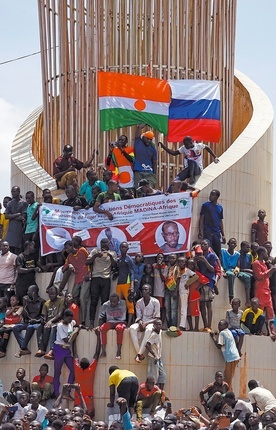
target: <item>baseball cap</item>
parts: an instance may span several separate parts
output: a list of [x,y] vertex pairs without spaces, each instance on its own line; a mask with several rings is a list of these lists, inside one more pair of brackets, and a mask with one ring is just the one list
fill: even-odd
[[167,414],[169,415],[165,416],[164,421],[166,423],[172,424],[170,423],[176,424],[177,420],[177,417],[173,414]]
[[68,144],[64,146],[63,151],[70,153],[74,152],[73,151],[73,147],[70,145]]
[[146,131],[148,132],[144,132],[142,135],[142,137],[145,137],[151,140],[154,138],[154,133],[151,131]]

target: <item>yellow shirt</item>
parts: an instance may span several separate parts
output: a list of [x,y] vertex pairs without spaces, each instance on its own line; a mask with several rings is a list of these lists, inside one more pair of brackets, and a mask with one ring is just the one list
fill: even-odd
[[247,309],[243,312],[243,314],[241,320],[241,322],[245,322],[246,318],[246,316],[247,316],[249,312],[253,312],[254,316],[252,322],[252,324],[255,324],[258,317],[263,314],[263,310],[259,308],[258,307],[257,313],[254,313],[251,307]]
[[1,227],[2,233],[1,235],[0,233],[0,238],[3,239],[5,239],[7,233],[9,222],[9,220],[5,218],[5,214],[3,213],[4,214],[0,214],[0,225],[2,228]]
[[137,377],[133,372],[126,370],[117,369],[110,375],[109,380],[109,386],[114,385],[117,387],[119,386],[123,379],[127,378],[128,377],[133,377],[137,378]]

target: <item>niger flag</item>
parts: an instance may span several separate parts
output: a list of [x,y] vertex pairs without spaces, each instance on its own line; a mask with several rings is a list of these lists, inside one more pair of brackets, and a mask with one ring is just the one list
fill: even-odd
[[170,87],[167,81],[154,78],[125,74],[109,72],[98,72],[98,85],[100,118],[100,130],[104,131],[140,123],[145,123],[165,134],[168,132],[168,116],[171,93]]

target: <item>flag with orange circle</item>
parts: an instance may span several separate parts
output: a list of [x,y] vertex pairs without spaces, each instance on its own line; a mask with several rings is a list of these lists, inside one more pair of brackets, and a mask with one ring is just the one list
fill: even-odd
[[169,108],[171,97],[171,91],[170,86],[167,81],[155,78],[110,72],[98,72],[98,85],[100,118],[100,130],[104,131],[122,127],[134,125],[140,123],[145,123],[162,133],[167,134],[168,130],[168,122]]

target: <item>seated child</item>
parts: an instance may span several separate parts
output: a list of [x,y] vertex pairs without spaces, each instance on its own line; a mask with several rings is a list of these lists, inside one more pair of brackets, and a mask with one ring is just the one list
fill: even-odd
[[228,323],[228,327],[229,329],[232,333],[236,343],[236,345],[240,355],[241,357],[241,350],[243,343],[245,332],[241,328],[241,319],[243,315],[243,311],[239,308],[241,304],[241,302],[239,298],[233,298],[231,302],[232,309],[228,309],[226,312],[226,318],[225,318]]

